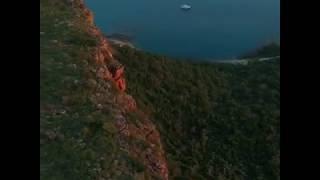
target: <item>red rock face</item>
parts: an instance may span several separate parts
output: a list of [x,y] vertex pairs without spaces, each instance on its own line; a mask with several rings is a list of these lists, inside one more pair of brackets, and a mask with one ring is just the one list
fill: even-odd
[[94,23],[94,18],[92,12],[87,9],[85,9],[84,12],[85,15],[87,20],[89,23],[89,24],[93,25]]
[[[111,49],[108,45],[106,41],[102,40],[101,40],[96,50],[96,60],[97,62],[105,64],[106,63],[110,60],[114,59],[113,58],[111,51]],[[95,33],[97,33],[96,31]]]
[[[124,72],[124,68],[123,66],[115,67],[107,67],[108,62],[112,61],[114,60],[111,52],[111,48],[109,47],[105,38],[100,38],[100,42],[97,48],[96,48],[94,56],[97,64],[104,66],[104,68],[98,70],[98,77],[99,77],[106,80],[113,80],[117,86],[120,91],[125,91],[126,87],[125,81],[123,77]],[[90,32],[95,33],[92,35],[99,35],[101,31],[95,30],[91,30]]]
[[127,111],[134,111],[136,108],[136,103],[134,99],[130,96],[126,96],[128,97],[124,100],[126,100],[126,104],[125,109],[127,109]]
[[116,81],[117,85],[117,86],[119,89],[119,90],[124,92],[126,88],[126,83],[124,78],[121,78]]
[[113,76],[114,74],[113,78],[116,80],[117,80],[123,76],[124,72],[124,67],[122,67],[120,68],[115,70]]
[[97,38],[101,37],[102,34],[100,30],[94,27],[89,27],[89,29],[88,30],[91,35],[95,37],[99,37]]
[[[129,122],[122,114],[116,117],[115,125],[118,130],[118,141],[121,148],[140,160],[150,172],[161,177],[162,180],[168,180],[168,173],[167,162],[165,157],[165,153],[161,146],[160,134],[157,130],[156,126],[147,118],[141,116],[142,125],[137,126]],[[93,56],[99,68],[93,70],[98,78],[108,81],[114,82],[119,91],[124,92],[126,89],[126,81],[124,75],[124,68],[113,56],[112,49],[101,31],[93,25],[93,16],[90,11],[86,11],[84,4],[80,2],[80,9],[82,8],[87,19],[91,26],[88,30],[90,34],[98,39],[99,43],[95,49]],[[134,98],[126,93],[119,93],[116,97],[116,102],[121,108],[119,113],[124,114],[138,110],[136,102]],[[138,146],[134,147],[128,143],[126,139],[121,137],[130,137],[140,139],[142,139],[147,145],[149,147],[147,151]]]
[[127,112],[131,112],[135,110],[136,110],[136,103],[133,97],[129,95],[125,94],[124,94],[117,96],[117,101],[119,105],[121,105],[123,109]]
[[99,48],[97,48],[95,53],[95,57],[96,63],[100,64],[104,64],[104,60],[105,58],[103,54]]

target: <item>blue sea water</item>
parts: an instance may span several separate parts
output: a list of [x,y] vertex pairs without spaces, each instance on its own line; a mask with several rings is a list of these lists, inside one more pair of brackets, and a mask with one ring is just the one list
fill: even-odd
[[[118,33],[125,34],[132,37],[134,45],[146,51],[173,57],[205,59],[226,59],[231,58],[252,50],[269,42],[280,42],[280,0],[86,0],[87,6],[93,11],[95,18],[95,22],[102,31],[107,34]],[[184,11],[180,9],[180,4],[189,4],[193,8],[189,11]]]

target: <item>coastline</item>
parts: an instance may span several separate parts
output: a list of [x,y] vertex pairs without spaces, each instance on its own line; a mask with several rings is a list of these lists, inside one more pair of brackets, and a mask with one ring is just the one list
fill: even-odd
[[[270,53],[271,56],[266,56],[268,54],[265,54],[265,56],[256,57],[242,57],[230,59],[201,59],[205,61],[205,62],[216,63],[220,63],[235,64],[246,65],[251,61],[267,61],[276,59],[280,58],[280,55],[276,56],[272,56]],[[115,33],[113,34],[107,35],[103,35],[107,38],[110,45],[116,46],[121,48],[126,46],[133,49],[138,50],[139,50],[132,42],[132,37],[128,35],[119,33]],[[254,51],[252,52],[256,53],[264,50],[270,46],[274,45],[274,43],[271,43],[271,44],[261,47]],[[141,49],[139,49],[143,51],[145,50]]]
[[108,42],[110,42],[110,44],[115,45],[120,47],[127,46],[131,48],[136,49],[136,48],[131,42],[127,41],[125,41],[113,38],[108,38]]
[[105,35],[105,37],[109,40],[107,41],[111,43],[110,44],[121,47],[126,46],[127,46],[131,48],[136,49],[136,48],[133,44],[133,42],[132,44],[133,39],[132,37],[126,34],[116,33],[112,33],[114,34]]
[[210,62],[217,63],[221,63],[236,64],[246,65],[250,62],[249,61],[255,60],[260,62],[263,61],[268,61],[278,59],[281,57],[279,56],[275,56],[273,57],[269,57],[253,58],[240,59],[220,60],[214,60]]

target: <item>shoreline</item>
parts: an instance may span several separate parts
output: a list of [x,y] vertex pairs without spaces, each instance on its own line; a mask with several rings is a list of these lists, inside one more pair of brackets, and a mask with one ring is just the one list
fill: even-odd
[[255,61],[255,60],[260,62],[264,61],[268,61],[273,60],[280,58],[280,56],[274,56],[272,57],[267,57],[253,58],[237,59],[231,59],[227,60],[229,59],[223,60],[212,60],[209,62],[218,63],[222,63],[235,64],[239,64],[246,65],[250,62],[248,61]]
[[[247,65],[249,62],[250,61],[254,60],[259,61],[266,61],[275,59],[280,58],[280,54],[279,56],[259,57],[255,57],[249,58],[251,57],[246,58],[242,58],[236,59],[238,58],[230,59],[206,59],[208,58],[202,59],[198,59],[206,62],[215,63],[219,63],[238,64]],[[115,34],[107,35],[105,35],[105,36],[110,44],[116,46],[121,47],[119,48],[126,46],[133,49],[137,50],[141,50],[145,52],[149,52],[142,49],[138,49],[130,40],[132,40],[132,38],[131,37],[124,34],[116,33]],[[162,55],[170,57],[169,55],[162,54]]]
[[106,35],[105,36],[110,43],[110,44],[121,47],[126,46],[131,47],[129,48],[137,49],[132,42],[133,40],[134,39],[130,36],[125,34],[119,33],[115,33]]
[[108,38],[108,42],[109,40],[110,44],[115,45],[120,47],[127,46],[134,49],[137,49],[131,42],[127,41],[125,41],[113,38]]

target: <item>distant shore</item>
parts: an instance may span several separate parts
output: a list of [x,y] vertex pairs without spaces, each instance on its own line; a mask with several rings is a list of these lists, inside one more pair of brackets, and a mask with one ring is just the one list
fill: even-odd
[[108,38],[108,41],[112,44],[120,47],[127,46],[131,48],[137,49],[135,47],[131,42],[119,40],[118,39]]
[[135,48],[136,49],[132,42],[133,38],[133,37],[130,36],[125,34],[117,33],[113,33],[115,34],[106,35],[107,38],[110,43],[112,44],[120,47],[127,46],[131,48]]
[[222,63],[237,64],[247,65],[249,62],[250,61],[254,60],[259,61],[268,61],[278,59],[281,57],[279,56],[273,56],[275,57],[270,57],[254,58],[239,59],[223,60],[215,60],[210,62],[218,63]]
[[[265,46],[258,48],[247,54],[243,56],[236,57],[233,59],[201,59],[207,62],[216,63],[221,63],[236,64],[247,65],[249,62],[254,60],[259,61],[266,61],[280,58],[280,48],[279,44],[275,43],[269,43],[271,44],[266,44]],[[134,49],[139,50],[132,42],[133,42],[133,37],[129,35],[125,34],[117,33],[112,33],[114,34],[105,35],[106,39],[107,38],[111,45],[122,47],[126,46]]]

